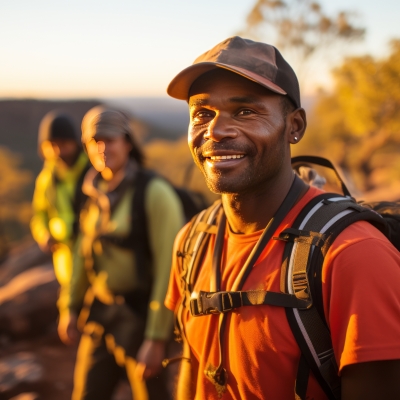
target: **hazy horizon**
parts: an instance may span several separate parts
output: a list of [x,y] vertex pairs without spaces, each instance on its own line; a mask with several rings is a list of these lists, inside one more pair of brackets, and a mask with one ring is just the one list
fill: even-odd
[[[0,15],[0,32],[2,39],[2,52],[0,98],[77,99],[95,99],[107,97],[166,97],[165,90],[170,80],[181,70],[191,64],[196,57],[228,37],[236,34],[245,27],[246,17],[256,0],[243,0],[234,4],[229,0],[204,0],[201,5],[180,0],[145,2],[122,0],[100,3],[94,0],[73,0],[65,4],[44,0],[31,1],[21,0],[5,4]],[[352,44],[347,43],[337,49],[327,61],[322,57],[316,61],[310,75],[312,81],[326,88],[331,82],[329,71],[347,54],[359,55],[366,53],[381,57],[387,53],[389,39],[400,36],[400,27],[397,20],[400,12],[400,2],[393,0],[382,0],[378,3],[373,0],[319,0],[323,8],[330,16],[341,10],[353,12],[356,24],[367,28],[365,41]],[[307,88],[303,92],[314,93]]]

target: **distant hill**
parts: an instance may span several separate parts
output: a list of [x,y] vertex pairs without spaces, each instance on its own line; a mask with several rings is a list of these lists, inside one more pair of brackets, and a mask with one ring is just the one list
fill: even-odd
[[175,140],[186,134],[189,120],[188,111],[188,106],[186,102],[166,97],[159,97],[149,98],[143,97],[141,98],[108,98],[102,99],[103,102],[115,107],[124,109],[130,112],[133,117],[138,119],[147,125],[148,132],[146,138],[146,142],[156,138],[170,140]]

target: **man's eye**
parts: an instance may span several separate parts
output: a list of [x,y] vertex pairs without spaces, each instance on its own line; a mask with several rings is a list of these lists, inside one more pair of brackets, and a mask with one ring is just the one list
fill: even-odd
[[197,122],[201,122],[207,119],[212,118],[212,113],[207,111],[200,111],[194,114],[192,119]]
[[237,114],[239,116],[249,115],[253,113],[253,111],[248,109],[242,109],[244,110],[240,110]]
[[197,112],[196,117],[201,118],[205,118],[210,116],[212,114],[209,112],[203,111],[198,113]]

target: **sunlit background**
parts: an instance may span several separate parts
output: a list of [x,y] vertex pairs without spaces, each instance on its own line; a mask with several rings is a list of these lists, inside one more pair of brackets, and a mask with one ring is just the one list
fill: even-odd
[[[390,0],[205,0],[198,2],[187,0],[112,0],[72,0],[63,2],[51,0],[0,0],[0,398],[14,399],[33,385],[32,393],[24,393],[24,400],[66,400],[70,398],[75,351],[60,345],[54,329],[57,316],[56,303],[58,286],[50,259],[35,246],[29,231],[29,222],[32,216],[31,202],[35,179],[42,166],[37,150],[38,127],[44,115],[55,108],[65,110],[80,124],[83,116],[92,107],[103,104],[121,109],[131,116],[136,135],[144,149],[147,166],[160,172],[178,186],[185,186],[201,192],[211,201],[214,197],[207,189],[199,172],[193,166],[185,138],[188,120],[186,103],[167,98],[166,87],[175,74],[192,63],[195,58],[226,38],[236,34],[269,42],[277,46],[295,69],[300,79],[303,105],[307,111],[309,124],[305,139],[292,148],[294,154],[327,155],[339,168],[356,199],[379,200],[400,200],[400,190],[400,0]],[[122,387],[113,400],[125,400],[127,395]]]

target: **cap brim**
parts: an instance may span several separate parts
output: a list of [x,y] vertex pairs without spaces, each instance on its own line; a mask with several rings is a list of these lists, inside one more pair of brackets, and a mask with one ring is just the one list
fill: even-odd
[[126,132],[112,127],[108,128],[106,127],[102,127],[98,129],[96,129],[94,136],[96,139],[100,138],[104,138],[111,139],[117,138],[126,134]]
[[103,127],[99,129],[93,128],[82,131],[82,143],[84,143],[92,139],[97,139],[95,140],[104,139],[114,139],[125,134],[125,132],[110,128],[111,129],[107,129],[107,127]]
[[203,62],[192,65],[181,71],[170,83],[167,89],[167,92],[171,97],[182,100],[188,100],[190,88],[195,80],[205,73],[212,70],[219,68],[225,69],[242,76],[257,83],[274,92],[285,96],[288,93],[271,81],[257,74],[242,68],[221,63],[209,62]]

